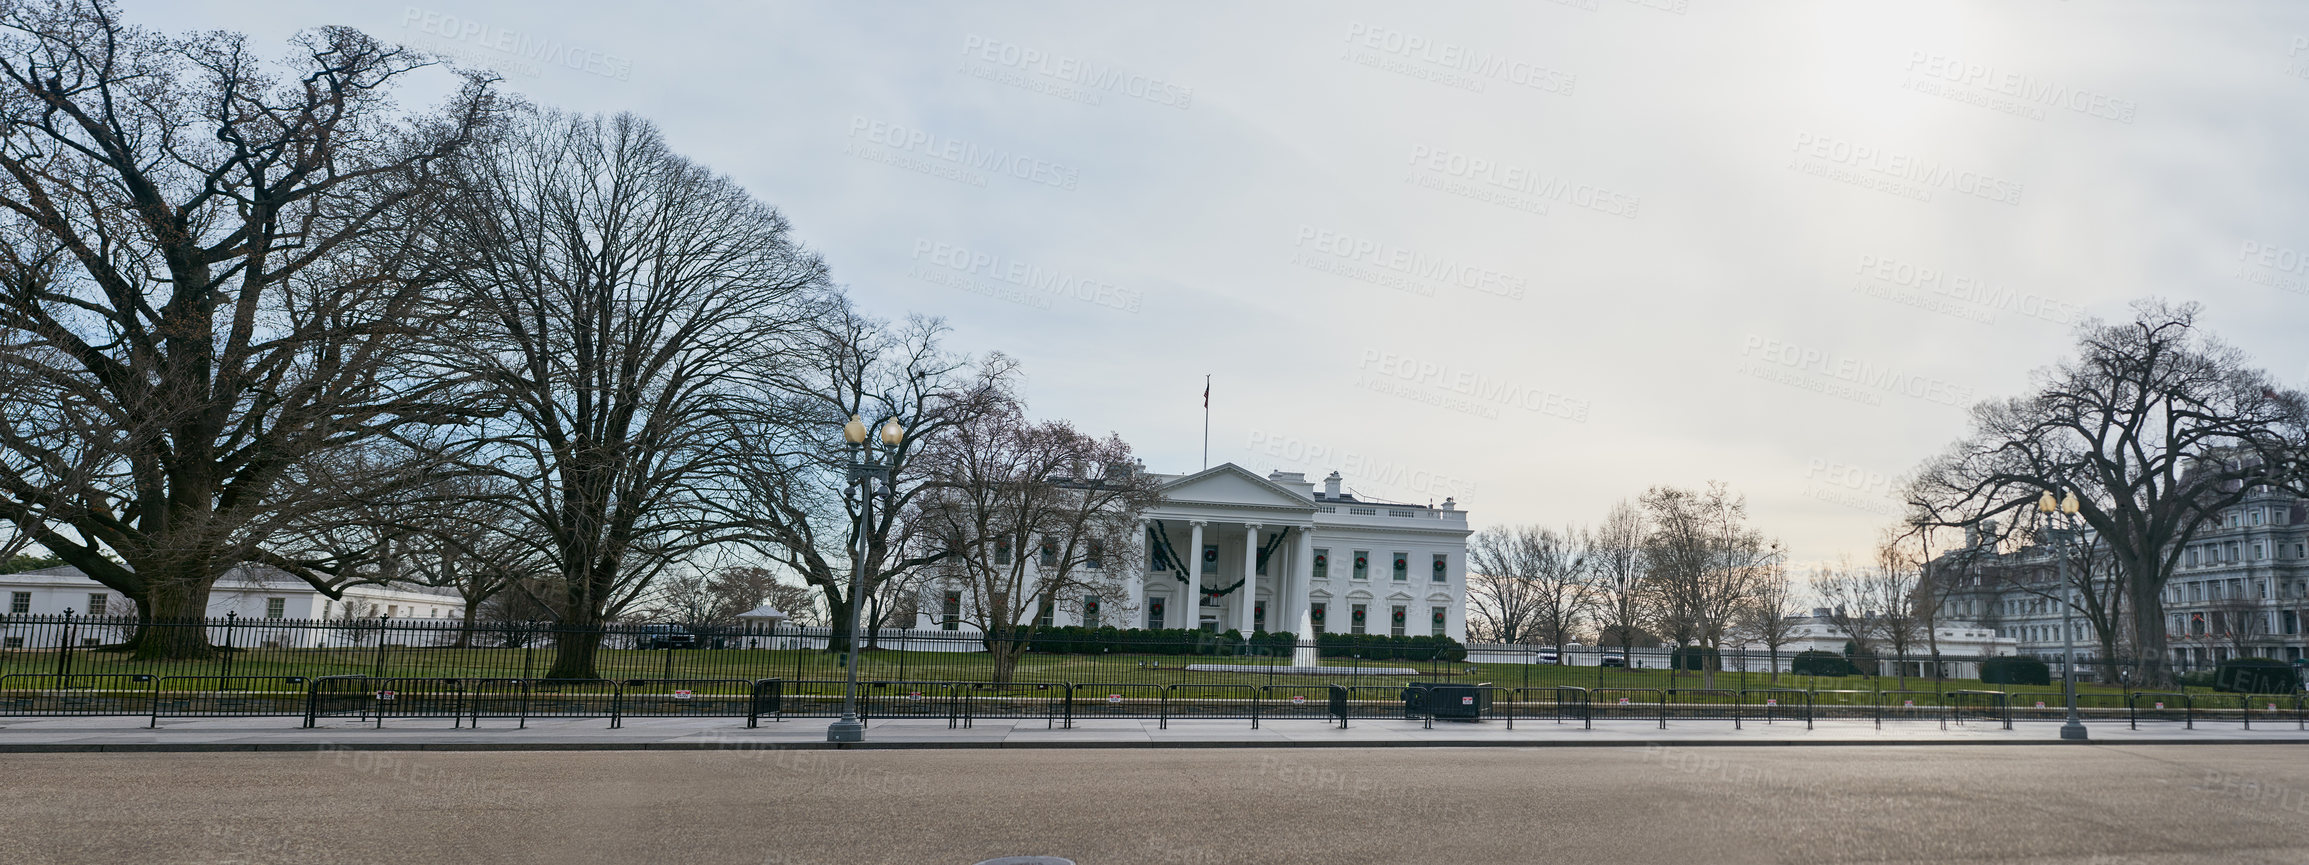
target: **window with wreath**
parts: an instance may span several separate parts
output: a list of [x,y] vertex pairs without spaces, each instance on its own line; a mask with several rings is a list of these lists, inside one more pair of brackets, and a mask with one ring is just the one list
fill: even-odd
[[1401,552],[1392,553],[1393,581],[1408,581],[1408,554]]
[[1327,566],[1328,552],[1327,548],[1315,548],[1313,552],[1312,575],[1314,579],[1327,579]]
[[1396,637],[1406,636],[1406,608],[1401,605],[1394,605],[1391,609],[1390,634]]
[[1311,624],[1316,631],[1320,632],[1324,629],[1327,607],[1326,602],[1313,602],[1310,607],[1310,618]]
[[1447,627],[1447,608],[1443,606],[1432,606],[1431,611],[1431,635],[1442,635],[1446,633]]
[[1350,634],[1366,634],[1367,605],[1360,603],[1351,604]]
[[1369,552],[1358,550],[1353,553],[1351,577],[1356,580],[1364,580],[1368,578],[1368,564]]
[[1431,572],[1431,582],[1439,583],[1448,582],[1448,556],[1444,554],[1435,554],[1432,559]]

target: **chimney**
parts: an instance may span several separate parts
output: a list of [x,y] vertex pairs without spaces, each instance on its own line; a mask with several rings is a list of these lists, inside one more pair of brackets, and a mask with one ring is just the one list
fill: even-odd
[[1324,494],[1326,498],[1336,499],[1341,495],[1342,476],[1336,471],[1332,471],[1324,480]]
[[1444,501],[1440,509],[1443,511],[1457,511],[1455,499],[1451,497],[1447,497]]

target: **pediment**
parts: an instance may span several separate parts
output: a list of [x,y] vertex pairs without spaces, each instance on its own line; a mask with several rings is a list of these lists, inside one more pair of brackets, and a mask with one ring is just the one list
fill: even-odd
[[1178,478],[1165,484],[1162,491],[1165,499],[1174,502],[1291,509],[1312,514],[1314,506],[1312,500],[1232,463],[1225,463],[1205,470]]

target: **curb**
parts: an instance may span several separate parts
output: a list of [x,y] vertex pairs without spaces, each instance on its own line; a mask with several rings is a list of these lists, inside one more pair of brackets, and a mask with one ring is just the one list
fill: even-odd
[[103,743],[0,743],[0,754],[101,753],[295,753],[329,751],[511,752],[559,752],[825,750],[1005,750],[1371,748],[1500,748],[1903,747],[1952,747],[2309,745],[2309,737],[2260,740],[2232,739],[2209,740],[2176,738],[2074,741],[2056,739],[1991,741],[1969,740],[1884,740],[1844,739],[1810,741],[1721,739],[1665,742],[1645,741],[1501,741],[1495,740],[1261,741],[1243,740],[1130,742],[998,741],[900,741],[852,743],[800,742],[517,742],[511,743],[449,742]]

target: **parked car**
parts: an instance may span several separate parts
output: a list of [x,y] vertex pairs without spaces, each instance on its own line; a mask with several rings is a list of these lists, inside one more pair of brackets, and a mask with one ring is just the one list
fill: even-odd
[[1537,649],[1533,654],[1533,663],[1546,664],[1559,664],[1559,655],[1556,650],[1548,648]]
[[1626,656],[1620,653],[1604,653],[1601,659],[1601,666],[1606,667],[1612,667],[1625,668],[1627,665]]
[[636,636],[636,647],[644,649],[685,649],[696,648],[700,645],[697,636],[681,626],[668,624],[644,625]]

